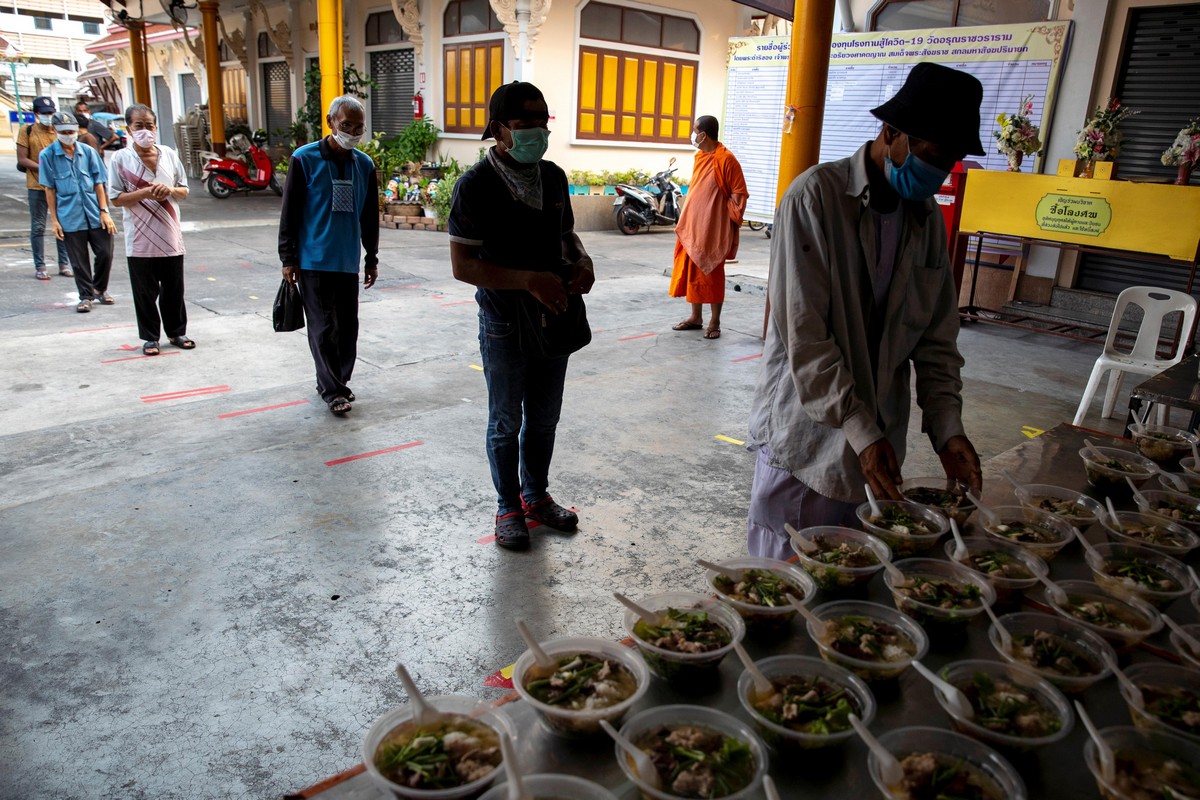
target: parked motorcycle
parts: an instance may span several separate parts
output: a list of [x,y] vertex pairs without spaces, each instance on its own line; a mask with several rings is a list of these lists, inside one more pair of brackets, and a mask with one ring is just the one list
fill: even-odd
[[268,138],[265,131],[258,130],[250,141],[241,133],[231,138],[229,147],[233,154],[222,157],[212,153],[201,153],[205,160],[202,178],[208,191],[214,198],[225,199],[238,190],[248,192],[269,189],[281,197],[283,190],[270,156],[262,149]]
[[676,225],[682,209],[683,197],[680,187],[670,179],[676,170],[672,167],[677,159],[671,157],[667,169],[653,176],[643,188],[623,183],[616,186],[617,197],[613,203],[618,227],[625,235],[633,235],[643,227],[648,228],[653,225]]

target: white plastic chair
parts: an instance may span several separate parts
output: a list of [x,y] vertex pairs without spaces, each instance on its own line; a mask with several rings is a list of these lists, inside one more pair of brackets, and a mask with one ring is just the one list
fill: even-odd
[[[1191,337],[1197,306],[1196,300],[1187,294],[1171,290],[1152,287],[1131,287],[1122,291],[1117,299],[1102,354],[1096,361],[1073,422],[1077,426],[1083,421],[1105,372],[1112,371],[1103,405],[1102,418],[1111,418],[1125,372],[1153,376],[1179,362]],[[1115,348],[1119,325],[1126,310],[1131,305],[1138,306],[1144,311],[1132,352],[1126,353]],[[1157,347],[1164,317],[1168,314],[1181,310],[1183,318],[1179,339],[1173,352],[1167,359],[1157,358]]]

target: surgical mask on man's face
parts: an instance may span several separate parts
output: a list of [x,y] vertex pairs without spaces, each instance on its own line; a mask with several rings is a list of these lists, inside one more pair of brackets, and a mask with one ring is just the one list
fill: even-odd
[[76,142],[79,135],[75,132],[70,133],[58,133],[57,138],[60,143],[65,146],[73,146]]
[[902,198],[909,200],[925,200],[935,195],[944,182],[949,173],[934,166],[913,154],[909,143],[909,152],[901,166],[895,166],[890,157],[890,151],[885,155],[884,168],[885,176],[892,187]]
[[49,126],[51,122],[52,116],[51,114],[39,114],[35,116],[39,123],[46,126]]
[[156,144],[156,131],[147,129],[138,129],[130,132],[131,137],[136,145],[144,149],[148,149]]
[[700,148],[700,142],[699,137],[704,134],[693,132],[690,138],[692,146],[696,148]]
[[333,134],[335,141],[340,148],[344,150],[353,150],[363,139],[365,134],[359,134],[355,135],[345,133],[341,131],[334,131]]
[[513,145],[506,150],[510,156],[519,163],[534,164],[541,160],[548,148],[549,129],[542,127],[535,128],[510,130],[513,141]]

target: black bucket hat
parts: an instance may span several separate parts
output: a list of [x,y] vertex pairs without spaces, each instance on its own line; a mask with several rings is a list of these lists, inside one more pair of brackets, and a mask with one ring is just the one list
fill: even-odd
[[876,118],[908,135],[948,148],[975,155],[987,154],[979,138],[981,104],[983,91],[980,81],[968,73],[931,62],[920,62],[914,66],[900,90],[891,99],[870,111]]
[[515,81],[498,87],[491,97],[489,105],[489,120],[480,138],[484,140],[491,138],[490,130],[492,121],[498,121],[504,124],[511,120],[531,117],[524,104],[529,100],[544,101],[544,95],[536,86],[527,82]]

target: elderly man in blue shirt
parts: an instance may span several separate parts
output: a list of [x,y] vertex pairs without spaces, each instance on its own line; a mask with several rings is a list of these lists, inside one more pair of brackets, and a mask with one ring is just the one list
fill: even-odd
[[[55,237],[65,244],[79,294],[78,312],[89,312],[96,302],[111,306],[114,302],[107,290],[112,262],[115,225],[109,214],[108,199],[105,190],[107,171],[99,154],[95,149],[78,141],[78,123],[73,114],[58,112],[51,117],[51,125],[57,133],[57,140],[39,155],[39,182],[45,187],[48,214]],[[89,247],[94,257],[94,264],[89,266]]]

